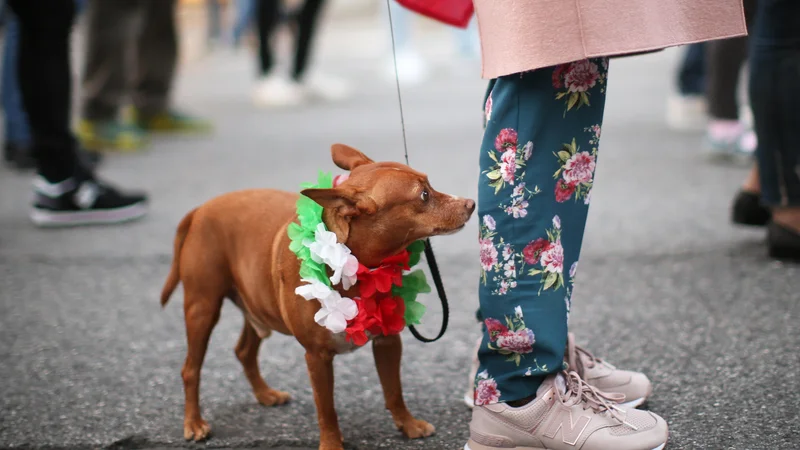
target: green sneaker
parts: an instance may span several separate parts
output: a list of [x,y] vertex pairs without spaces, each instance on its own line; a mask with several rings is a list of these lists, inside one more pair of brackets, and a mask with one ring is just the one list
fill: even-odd
[[116,120],[102,121],[95,121],[83,119],[79,123],[77,131],[78,138],[86,149],[95,151],[106,150],[133,151],[141,148],[147,144],[147,133],[137,126]]
[[136,124],[143,129],[152,132],[198,132],[202,133],[211,131],[212,127],[211,123],[207,120],[185,114],[172,110],[165,111],[148,117],[141,116],[138,111],[134,110],[132,115]]

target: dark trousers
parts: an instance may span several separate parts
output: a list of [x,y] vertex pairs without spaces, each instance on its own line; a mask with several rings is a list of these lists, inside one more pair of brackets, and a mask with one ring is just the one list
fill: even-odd
[[50,181],[60,181],[73,175],[78,167],[75,141],[71,132],[70,109],[71,99],[70,38],[75,12],[75,0],[8,0],[9,5],[19,20],[20,30],[18,73],[23,106],[27,112],[33,138],[34,153],[38,159],[38,172]]
[[116,118],[119,109],[128,96],[136,108],[144,115],[156,114],[165,110],[168,106],[177,58],[177,33],[175,23],[175,0],[89,0],[87,18],[86,59],[82,83],[84,99],[82,107],[83,117],[92,120],[108,120]]
[[688,46],[686,50],[678,72],[678,84],[679,92],[683,95],[705,95],[705,43],[696,43]]
[[759,0],[753,29],[750,39],[750,77],[749,90],[758,140],[757,155],[761,181],[762,197],[765,204],[773,206],[789,206],[800,207],[800,102],[800,4],[797,0]]
[[[305,73],[310,53],[312,40],[316,30],[317,20],[325,0],[306,0],[298,12],[292,14],[289,21],[294,25],[293,29],[296,35],[295,46],[295,52],[292,71],[292,78],[299,82]],[[271,71],[274,65],[274,57],[271,46],[271,39],[280,21],[280,8],[281,2],[277,0],[258,0],[257,8],[257,21],[259,41],[260,74],[265,75]]]
[[[713,41],[706,43],[706,91],[709,115],[713,118],[727,120],[739,120],[739,106],[737,98],[737,89],[740,77],[740,72],[747,57],[747,49],[748,37],[735,38]],[[750,26],[754,14],[755,0],[744,0],[745,18]]]

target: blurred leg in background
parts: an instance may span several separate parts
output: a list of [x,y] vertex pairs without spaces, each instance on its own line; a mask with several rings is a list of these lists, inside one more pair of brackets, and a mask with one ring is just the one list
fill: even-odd
[[750,71],[749,90],[758,143],[756,152],[760,176],[762,202],[772,210],[772,220],[768,228],[768,247],[770,255],[777,258],[800,260],[800,145],[800,105],[797,101],[800,96],[800,3],[795,0],[759,0],[757,4],[755,22],[750,40]]
[[32,221],[38,226],[64,226],[100,223],[117,223],[142,217],[146,212],[146,196],[139,194],[124,194],[95,178],[92,172],[80,159],[77,145],[70,128],[71,98],[70,38],[75,14],[74,0],[10,0],[9,5],[19,21],[20,29],[18,72],[23,108],[27,111],[36,158],[38,175],[34,184],[35,198],[31,214]]
[[677,73],[677,81],[678,93],[670,96],[667,101],[667,123],[671,129],[684,131],[691,130],[701,130],[706,124],[706,101],[705,97],[706,77],[706,65],[705,61],[706,43],[697,43],[685,47],[684,55]]

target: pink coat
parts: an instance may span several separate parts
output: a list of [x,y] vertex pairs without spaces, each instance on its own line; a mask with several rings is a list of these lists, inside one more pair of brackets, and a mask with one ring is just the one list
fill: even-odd
[[746,27],[741,0],[474,0],[481,40],[484,78],[491,78],[555,65],[592,57],[620,55],[660,49],[672,46],[716,39],[746,35]]

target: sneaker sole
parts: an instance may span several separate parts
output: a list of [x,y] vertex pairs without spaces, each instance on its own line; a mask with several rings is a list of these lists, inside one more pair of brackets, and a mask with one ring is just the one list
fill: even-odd
[[643,397],[638,399],[637,399],[626,402],[619,404],[619,407],[623,409],[632,408],[636,408],[642,405],[647,399],[647,397]]
[[60,212],[34,208],[30,214],[30,218],[35,225],[41,227],[64,227],[88,225],[116,224],[131,221],[143,217],[147,212],[147,207],[145,203],[137,203],[125,207],[103,210],[99,210]]
[[[515,447],[511,448],[505,447],[501,448],[495,447],[489,447],[479,444],[472,442],[472,446],[469,445],[471,441],[464,445],[464,450],[549,450],[545,448],[535,447]],[[666,447],[666,442],[659,446],[652,449],[653,450],[662,450]]]

